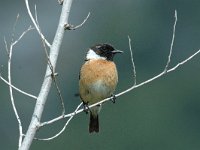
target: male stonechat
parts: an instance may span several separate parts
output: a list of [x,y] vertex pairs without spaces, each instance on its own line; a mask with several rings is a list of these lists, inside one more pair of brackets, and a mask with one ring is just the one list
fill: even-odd
[[[113,61],[115,54],[122,53],[122,51],[116,49],[112,46],[108,44],[96,44],[89,49],[86,55],[86,57],[85,62],[81,68],[80,72],[79,89],[80,97],[84,104],[85,105],[90,105],[98,102],[104,99],[112,96],[118,82],[118,75],[115,63]],[[98,115],[100,111],[101,107],[101,105],[96,106],[89,109],[90,113],[90,117],[89,130],[90,133],[95,132],[99,132],[99,122]]]

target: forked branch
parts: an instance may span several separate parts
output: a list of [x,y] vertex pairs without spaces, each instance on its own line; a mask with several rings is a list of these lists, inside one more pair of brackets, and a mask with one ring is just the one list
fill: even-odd
[[[23,132],[22,123],[20,118],[15,104],[15,100],[13,94],[13,88],[14,86],[12,85],[11,74],[11,65],[12,61],[13,47],[23,38],[25,34],[29,32],[29,31],[33,29],[31,26],[20,35],[18,39],[14,40],[15,32],[15,27],[17,23],[19,16],[20,15],[18,15],[15,23],[13,27],[13,31],[12,36],[11,43],[9,47],[8,46],[7,42],[5,38],[4,39],[6,50],[8,54],[8,81],[7,81],[2,77],[0,76],[3,81],[9,85],[9,90],[11,102],[14,112],[15,115],[18,122],[19,131],[19,135],[18,148],[20,147],[22,142]],[[34,96],[18,89],[19,88],[14,88],[16,89],[22,93],[31,97],[32,97],[36,98]]]
[[[45,76],[41,88],[35,107],[32,117],[31,122],[26,133],[21,146],[19,149],[20,150],[28,150],[35,136],[37,130],[40,125],[40,122],[41,118],[44,108],[51,86],[52,82],[52,78],[51,77],[52,71],[49,67],[49,65],[47,65]],[[64,26],[67,22],[68,23],[69,14],[71,7],[72,1],[74,0],[65,0],[63,3],[59,23],[57,29],[52,45],[49,44],[50,48],[50,50],[49,59],[51,63],[53,68],[53,72],[55,72],[56,65],[60,48],[64,34]],[[40,35],[42,39],[46,40],[43,35],[40,31],[30,11],[28,0],[25,0],[26,6],[30,17],[37,30]],[[44,43],[48,44],[47,42]]]

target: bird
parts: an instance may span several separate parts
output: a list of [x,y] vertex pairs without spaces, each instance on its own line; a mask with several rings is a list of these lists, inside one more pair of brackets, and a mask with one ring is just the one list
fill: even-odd
[[[111,97],[113,96],[113,100],[115,99],[114,92],[118,82],[118,74],[116,66],[113,60],[113,59],[115,55],[123,52],[123,51],[115,49],[112,45],[105,43],[101,43],[103,44],[96,44],[93,46],[91,46],[87,52],[85,62],[82,66],[80,70],[79,77],[79,92],[80,98],[86,107],[93,104],[98,102],[106,98]],[[99,131],[99,118],[98,116],[102,106],[100,104],[90,108],[88,107],[88,111],[90,112],[89,129],[89,133],[95,132],[98,133]]]

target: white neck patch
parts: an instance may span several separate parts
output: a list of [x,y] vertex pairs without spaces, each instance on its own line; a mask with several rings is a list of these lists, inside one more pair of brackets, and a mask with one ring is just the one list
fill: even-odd
[[88,60],[93,59],[104,59],[105,61],[106,58],[101,56],[97,54],[91,49],[90,48],[86,55],[86,59]]

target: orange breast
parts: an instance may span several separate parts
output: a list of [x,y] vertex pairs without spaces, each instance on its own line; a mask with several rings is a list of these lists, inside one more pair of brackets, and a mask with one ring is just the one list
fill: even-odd
[[105,60],[89,60],[91,61],[87,61],[82,67],[80,72],[80,76],[79,87],[81,99],[85,102],[87,102],[90,104],[95,103],[101,100],[110,96],[114,91],[117,84],[118,80],[117,70],[115,65],[114,62]]

